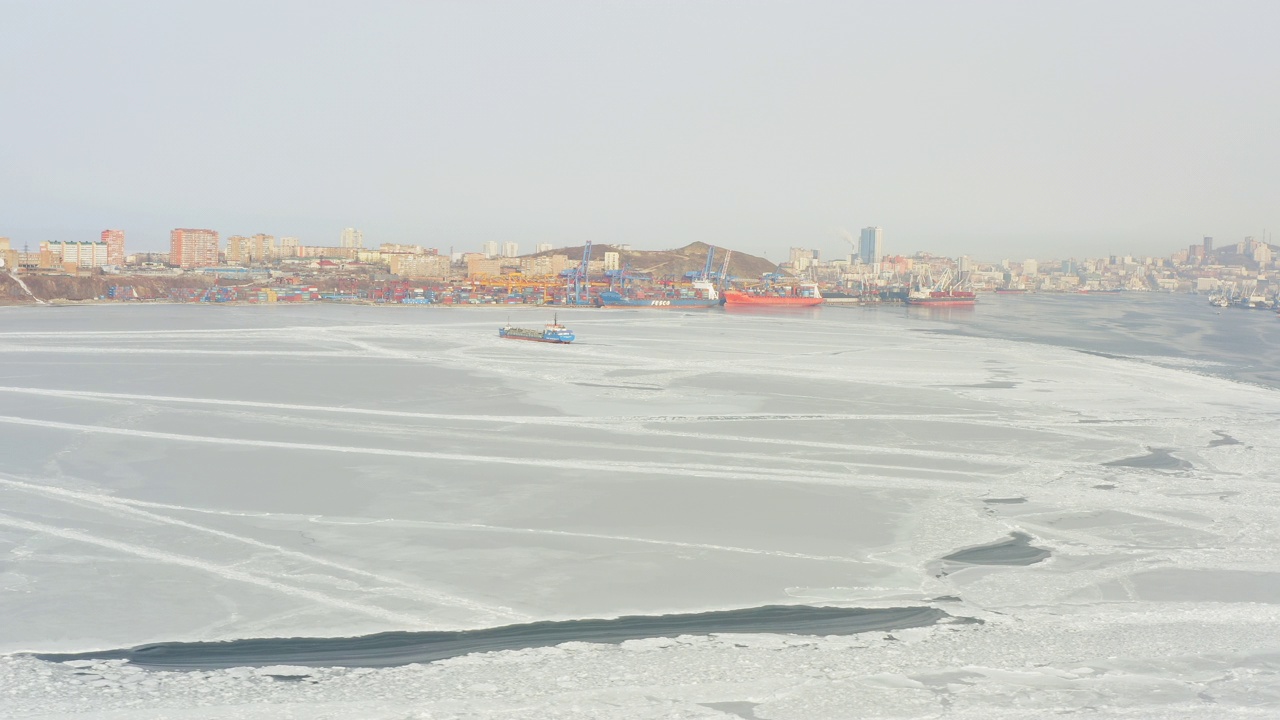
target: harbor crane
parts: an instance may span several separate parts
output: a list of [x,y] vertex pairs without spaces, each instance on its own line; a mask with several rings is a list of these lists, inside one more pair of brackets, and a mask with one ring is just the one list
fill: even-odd
[[591,254],[591,241],[587,240],[584,245],[582,259],[578,267],[566,271],[567,280],[565,304],[578,305],[584,305],[589,304],[590,285],[588,271]]

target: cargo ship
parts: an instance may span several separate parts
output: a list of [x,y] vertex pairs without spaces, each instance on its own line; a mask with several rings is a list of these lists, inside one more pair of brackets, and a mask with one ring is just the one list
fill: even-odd
[[722,303],[720,295],[715,286],[708,282],[694,282],[692,294],[687,295],[667,293],[650,295],[640,292],[621,292],[613,290],[602,291],[598,294],[596,302],[600,307],[611,308],[702,309],[715,307]]
[[957,306],[971,306],[976,304],[977,299],[975,293],[971,291],[947,290],[945,291],[920,291],[909,294],[905,300],[906,304],[916,306],[942,307]]
[[551,323],[547,324],[543,330],[513,327],[509,324],[499,329],[499,337],[507,339],[563,344],[567,344],[575,341],[575,336],[572,331],[559,324],[558,318]]
[[782,285],[773,283],[766,276],[766,282],[761,285],[741,291],[725,290],[723,294],[726,305],[749,306],[784,306],[801,307],[822,304],[825,300],[816,284],[812,283],[801,283],[797,285]]
[[970,289],[961,289],[969,286],[965,278],[954,280],[948,268],[936,282],[929,282],[933,279],[927,274],[917,277],[911,290],[905,298],[905,304],[913,306],[941,307],[974,306],[977,300],[976,294]]

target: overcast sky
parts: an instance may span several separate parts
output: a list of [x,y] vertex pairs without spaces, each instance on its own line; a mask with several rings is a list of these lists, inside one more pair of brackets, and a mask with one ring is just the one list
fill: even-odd
[[838,230],[882,225],[888,253],[968,254],[984,259],[1168,253],[1211,234],[1222,244],[1280,226],[1280,2],[650,2],[271,2],[0,0],[0,232],[20,247],[47,239],[94,239],[103,228],[126,229],[129,250],[166,249],[171,227],[208,227],[229,234],[296,235],[306,244],[337,244],[342,227],[361,228],[368,244],[406,242],[471,251],[487,240],[568,245],[590,240],[658,250],[700,240],[782,260],[790,246],[814,247],[831,257],[849,252]]

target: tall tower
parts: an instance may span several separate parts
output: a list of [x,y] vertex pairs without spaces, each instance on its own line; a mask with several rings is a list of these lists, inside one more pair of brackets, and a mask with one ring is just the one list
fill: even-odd
[[107,244],[107,265],[123,265],[125,262],[125,234],[123,230],[104,230],[101,234],[101,242]]
[[169,264],[184,269],[217,266],[219,258],[219,235],[215,230],[201,229],[173,229],[171,233],[171,243]]
[[859,246],[859,258],[863,264],[878,263],[883,255],[882,234],[882,228],[877,226],[862,228]]
[[347,248],[363,248],[363,242],[362,231],[352,228],[345,228],[342,233],[340,247]]

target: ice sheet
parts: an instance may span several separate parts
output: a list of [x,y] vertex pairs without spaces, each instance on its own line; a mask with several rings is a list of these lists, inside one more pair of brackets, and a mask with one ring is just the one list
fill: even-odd
[[[0,341],[0,652],[89,650],[150,642],[488,627],[531,620],[687,612],[800,602],[875,607],[928,603],[988,624],[921,631],[911,641],[875,639],[867,658],[843,641],[811,641],[821,667],[748,642],[706,641],[513,655],[574,677],[609,664],[613,668],[581,690],[529,690],[501,657],[480,658],[495,690],[453,693],[431,712],[507,713],[535,694],[527,716],[551,717],[576,697],[603,716],[724,716],[704,703],[751,703],[760,718],[836,716],[841,702],[919,715],[942,707],[997,713],[1019,695],[1044,693],[1041,707],[1111,701],[1177,714],[1213,695],[1224,714],[1269,704],[1277,633],[1278,392],[1205,375],[1190,368],[1010,341],[925,332],[928,323],[848,311],[781,315],[567,311],[560,318],[581,340],[568,348],[502,341],[495,331],[506,319],[541,322],[545,311],[152,306],[5,310]],[[226,680],[224,702],[328,703],[330,712],[410,712],[422,693],[377,703],[390,682],[453,682],[471,665],[452,661],[446,666],[326,676],[319,684]],[[1052,556],[1026,567],[974,566],[935,572],[942,557],[1004,538],[1022,532]],[[66,669],[51,669],[61,706],[0,699],[0,711],[53,716],[126,698],[72,684]],[[1262,669],[1224,681],[1183,681],[1158,663],[1164,646],[1197,669],[1257,661]],[[190,708],[196,679],[166,675],[160,707]],[[27,659],[12,657],[0,670],[22,687],[47,676]],[[1138,665],[1104,673],[1074,673],[1081,663],[1116,664],[1118,657]],[[708,667],[696,682],[664,667]],[[1178,462],[1125,462],[1154,455]],[[814,671],[809,691],[793,686]]]

